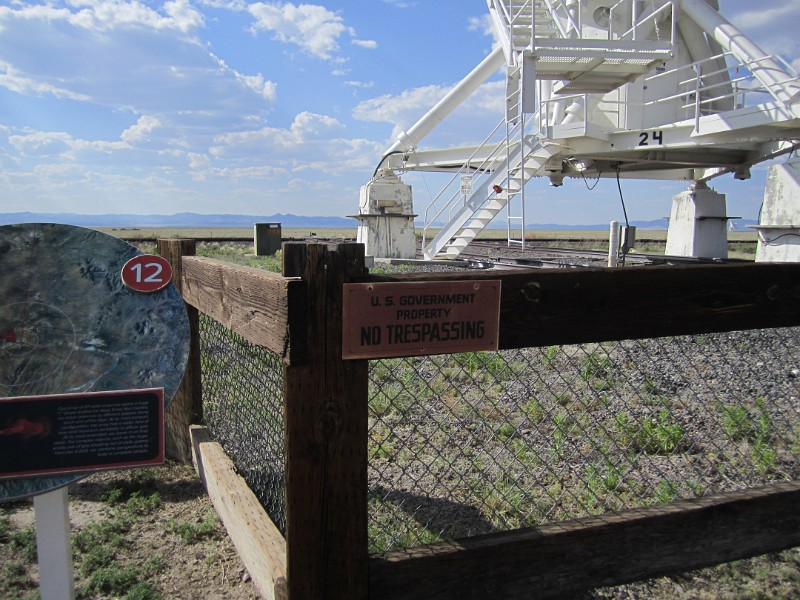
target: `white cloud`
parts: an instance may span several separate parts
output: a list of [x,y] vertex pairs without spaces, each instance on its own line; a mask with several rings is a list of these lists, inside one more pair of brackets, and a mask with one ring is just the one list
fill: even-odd
[[276,101],[277,93],[277,84],[271,81],[266,81],[261,74],[253,75],[244,75],[233,69],[234,76],[249,88],[266,100],[272,102]]
[[[129,149],[130,145],[125,141],[112,141],[75,139],[66,132],[45,132],[38,131],[21,134],[15,134],[8,137],[9,142],[23,157],[56,157],[62,160],[74,160],[79,153],[90,152],[96,154],[109,154],[115,151]],[[125,131],[130,132],[135,126]]]
[[778,55],[784,59],[796,70],[800,62],[800,40],[797,35],[797,26],[799,22],[797,18],[798,10],[797,0],[777,0],[759,5],[757,9],[751,9],[752,3],[739,1],[734,7],[741,6],[743,10],[736,12],[727,9],[732,3],[722,4],[722,14],[744,33],[751,40],[767,53]]
[[38,156],[59,155],[64,153],[69,150],[72,144],[72,138],[67,133],[61,132],[54,132],[50,133],[40,132],[33,132],[22,135],[9,135],[9,142],[18,152],[24,156]]
[[757,10],[748,10],[730,15],[729,16],[730,21],[737,24],[741,24],[740,28],[744,31],[764,27],[782,25],[786,19],[790,19],[796,15],[798,8],[795,0],[791,0],[790,2],[786,2],[782,5],[774,5],[779,3],[772,2],[765,6],[760,4]]
[[262,146],[266,148],[279,148],[285,150],[301,150],[304,144],[321,139],[329,140],[332,131],[343,129],[343,125],[333,117],[306,112],[302,112],[296,116],[289,129],[267,127],[257,130],[229,133],[217,136],[215,140],[215,145],[211,150],[212,154],[221,157],[238,149],[250,152],[253,147]]
[[4,87],[14,92],[25,95],[51,95],[57,98],[66,98],[76,100],[89,100],[89,96],[71,91],[71,90],[26,76],[7,62],[0,61],[0,86]]
[[216,137],[214,144],[209,151],[210,156],[221,163],[225,161],[233,162],[238,169],[267,164],[276,169],[283,169],[287,172],[318,171],[330,174],[342,174],[344,164],[349,171],[355,168],[368,168],[381,151],[380,145],[363,139],[352,139],[343,136],[344,125],[333,117],[306,112],[299,113],[288,128],[266,127],[250,131],[225,134]]
[[469,17],[468,22],[467,31],[475,31],[493,39],[493,45],[496,46],[500,44],[497,32],[493,24],[491,16],[489,14],[485,14],[478,17]]
[[355,81],[345,81],[344,84],[351,87],[366,89],[374,87],[374,82],[372,81],[367,82]]
[[341,17],[322,6],[305,4],[295,5],[290,3],[278,4],[257,2],[248,6],[248,11],[256,20],[252,27],[254,31],[271,31],[274,38],[280,41],[292,43],[300,47],[308,53],[319,58],[328,59],[339,49],[338,38],[348,30]]
[[185,33],[202,26],[204,22],[202,15],[192,7],[188,0],[172,0],[163,4],[163,14],[136,0],[70,0],[68,4],[74,11],[67,8],[58,8],[50,4],[20,5],[19,8],[0,7],[0,30],[5,26],[4,22],[12,16],[17,19],[36,20],[45,20],[49,22],[64,22],[83,29],[98,31],[107,31],[122,27],[144,27],[158,30],[165,29],[176,30]]
[[353,113],[354,118],[364,121],[374,122],[409,123],[414,117],[418,117],[428,110],[445,95],[449,88],[436,85],[430,85],[403,91],[398,95],[384,95],[361,102],[354,108]]
[[339,40],[345,35],[351,36],[351,44],[368,49],[377,48],[377,41],[358,39],[354,29],[345,25],[344,20],[340,15],[320,5],[304,4],[255,2],[247,7],[248,12],[254,17],[255,21],[251,28],[254,33],[261,31],[271,32],[273,39],[298,46],[309,55],[326,60],[331,60],[340,50]]
[[[230,131],[250,126],[253,121],[262,121],[276,99],[277,85],[259,73],[246,73],[228,66],[195,38],[180,31],[199,23],[186,0],[178,0],[164,4],[165,17],[136,1],[126,4],[119,1],[75,0],[71,7],[79,13],[47,6],[26,6],[18,10],[0,9],[0,24],[7,26],[0,37],[0,86],[22,95],[72,100],[106,110],[152,116],[181,129],[187,136],[191,130],[202,134],[224,120]],[[112,33],[78,27],[82,20],[87,23],[101,21],[116,28]],[[85,124],[72,122],[66,125],[77,138]],[[159,25],[168,22],[175,26],[171,29],[160,29]]]
[[385,3],[394,6],[398,8],[406,9],[415,7],[417,3],[415,2],[408,2],[404,0],[381,0]]
[[138,119],[136,124],[123,131],[120,137],[122,141],[129,143],[134,143],[149,139],[150,134],[157,128],[161,126],[160,120],[156,117],[145,115]]
[[[451,88],[437,85],[430,85],[403,91],[398,95],[386,95],[360,102],[353,110],[353,118],[369,122],[385,122],[394,125],[390,139],[396,139],[401,132],[408,129],[440,101]],[[457,126],[449,129],[456,130],[472,131],[481,130],[475,125],[481,120],[486,133],[502,118],[505,87],[505,81],[496,81],[484,84],[453,112],[453,118],[461,118],[466,127],[461,128]],[[453,143],[464,143],[465,139]]]
[[[403,91],[398,95],[385,95],[361,102],[353,109],[353,116],[362,121],[395,123],[410,125],[432,108],[437,102],[443,98],[450,88],[436,85],[430,85]],[[502,115],[503,92],[505,87],[504,82],[498,82],[485,83],[471,96],[466,100],[463,106],[467,110],[483,112],[488,111],[496,111],[499,119]]]
[[375,49],[378,45],[376,41],[372,40],[365,40],[355,39],[350,42],[354,45],[367,49]]

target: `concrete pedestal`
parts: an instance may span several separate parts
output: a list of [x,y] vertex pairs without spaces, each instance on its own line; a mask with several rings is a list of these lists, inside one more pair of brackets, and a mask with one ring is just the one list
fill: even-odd
[[725,196],[701,184],[694,184],[687,190],[673,197],[665,254],[675,256],[687,256],[703,258],[728,258],[727,239],[727,227],[726,200]]
[[357,233],[357,242],[365,244],[365,255],[378,258],[408,258],[412,259],[416,257],[416,246],[412,194],[411,186],[404,184],[391,170],[383,170],[368,184],[361,188],[359,214],[354,216],[359,222]]
[[800,262],[800,156],[787,162],[769,167],[759,225],[757,227],[759,238],[756,255],[756,262]]

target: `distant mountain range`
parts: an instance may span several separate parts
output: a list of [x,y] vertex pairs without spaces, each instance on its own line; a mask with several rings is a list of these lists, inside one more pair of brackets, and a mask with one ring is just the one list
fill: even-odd
[[[0,213],[0,225],[20,223],[56,223],[87,227],[136,227],[187,228],[237,228],[252,227],[254,223],[279,223],[286,228],[356,228],[357,222],[352,218],[327,216],[305,216],[289,214],[253,215],[178,213],[171,215],[143,215],[121,214],[85,215],[70,213],[45,213],[17,212],[15,213]],[[608,223],[596,224],[565,225],[564,224],[526,224],[527,229],[589,230],[608,229]],[[634,221],[630,223],[640,229],[667,229],[668,223],[667,218],[647,221]],[[735,221],[736,228],[741,230],[758,223],[753,220],[743,219]],[[500,218],[497,223],[491,227],[506,227]]]
[[283,227],[355,228],[357,224],[356,220],[350,218],[315,216],[301,216],[289,214],[257,215],[177,213],[172,215],[144,215],[122,214],[86,215],[71,213],[41,213],[19,212],[17,213],[0,213],[0,225],[19,223],[56,223],[87,227],[111,227],[232,228],[252,227],[254,223],[281,223]]

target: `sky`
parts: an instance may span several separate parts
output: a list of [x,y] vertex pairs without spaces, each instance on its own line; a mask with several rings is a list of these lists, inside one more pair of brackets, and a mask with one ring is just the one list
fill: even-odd
[[[342,216],[358,213],[359,188],[368,182],[381,156],[401,130],[408,128],[491,51],[493,43],[485,0],[310,0],[306,3],[234,0],[74,0],[30,1],[0,0],[0,212],[71,212],[83,214],[173,214],[182,212],[263,215],[284,214]],[[615,180],[603,180],[590,192],[582,181],[573,180],[556,189],[541,177],[528,185],[527,221],[533,223],[601,223],[623,218]],[[800,68],[800,7],[795,0],[721,0],[721,12],[764,50],[779,54],[796,69]],[[501,119],[504,83],[499,72],[421,144],[442,147],[481,141]],[[672,196],[686,188],[683,182],[622,182],[630,220],[653,220],[668,215]],[[744,183],[729,176],[713,181],[714,189],[728,195],[728,215],[755,219],[762,200],[766,166],[761,166]],[[410,174],[403,179],[412,185],[418,214],[438,191],[436,175]]]

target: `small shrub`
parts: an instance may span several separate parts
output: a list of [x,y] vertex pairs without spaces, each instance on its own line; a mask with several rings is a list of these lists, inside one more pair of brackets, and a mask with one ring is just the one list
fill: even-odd
[[552,365],[557,355],[559,350],[559,346],[549,346],[544,352],[543,359],[543,363],[546,368]]
[[748,436],[752,429],[752,424],[748,416],[746,408],[739,406],[735,407],[725,407],[723,414],[723,429],[726,434],[734,440],[743,440]]
[[658,502],[666,504],[675,500],[678,496],[678,485],[673,482],[666,480],[662,480],[656,487],[655,494]]
[[516,427],[513,423],[507,422],[503,422],[495,431],[495,437],[502,442],[506,442],[510,439],[515,435],[517,431]]
[[664,409],[656,416],[646,420],[640,425],[631,419],[627,413],[620,413],[615,416],[615,422],[619,435],[620,444],[624,447],[629,447],[650,454],[671,454],[678,447],[684,436],[684,431],[682,427],[673,421],[668,410]]
[[535,398],[530,398],[528,402],[522,407],[522,410],[531,422],[533,424],[538,424],[544,419],[546,412],[540,401]]
[[194,544],[206,539],[213,538],[218,535],[217,526],[219,519],[214,511],[209,510],[205,517],[199,523],[191,523],[184,521],[169,520],[166,525],[181,538],[186,544]]
[[9,536],[9,545],[11,549],[15,551],[16,555],[28,562],[35,562],[37,559],[37,553],[35,527],[31,525],[23,529],[11,532]]
[[[126,594],[140,583],[138,569],[133,567],[123,567],[115,562],[110,565],[92,572],[82,586],[76,590],[76,597],[81,598],[87,598],[94,594],[112,595],[127,598]],[[158,596],[151,596],[149,598],[157,598]]]

